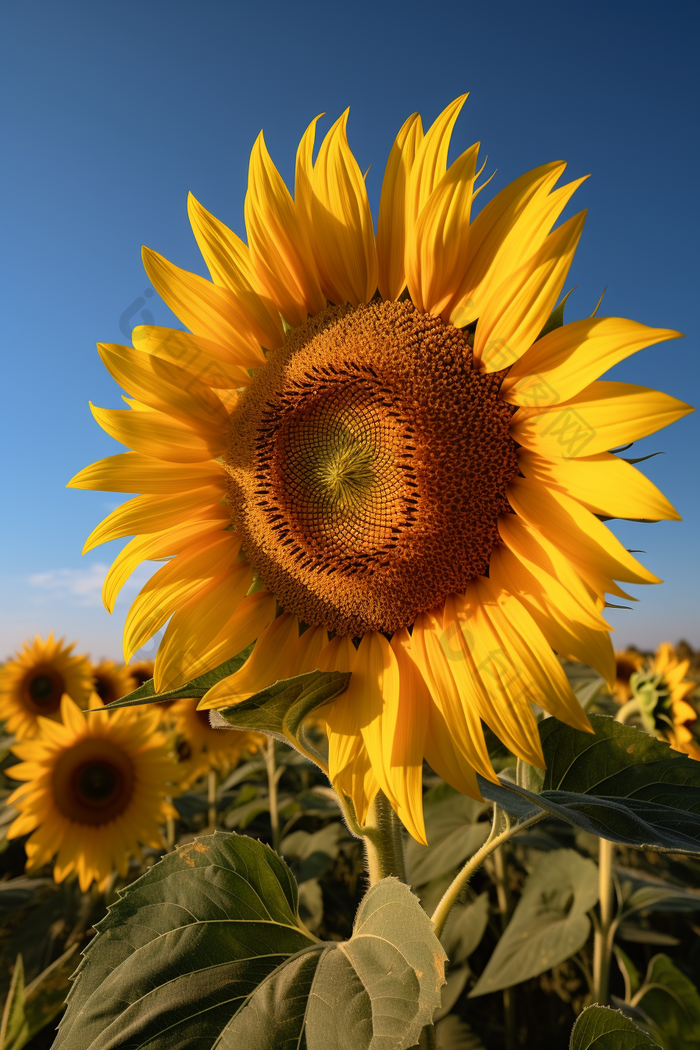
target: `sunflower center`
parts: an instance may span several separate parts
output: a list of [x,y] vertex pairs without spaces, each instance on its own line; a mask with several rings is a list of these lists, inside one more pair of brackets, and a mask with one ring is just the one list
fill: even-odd
[[117,691],[114,681],[107,675],[97,674],[94,678],[94,690],[105,705],[110,703],[118,698]]
[[53,785],[56,804],[61,813],[71,821],[94,826],[105,825],[122,814],[133,798],[135,783],[134,768],[129,756],[113,742],[97,738],[88,738],[80,741],[61,755],[53,771]]
[[65,690],[65,684],[62,675],[52,667],[46,666],[40,666],[32,669],[24,684],[24,697],[27,704],[35,713],[45,715],[54,713],[59,709],[62,696]]
[[509,509],[504,490],[517,471],[516,446],[508,432],[512,409],[499,398],[501,374],[484,375],[475,368],[465,334],[439,319],[418,313],[409,301],[329,308],[292,333],[285,346],[271,354],[232,412],[232,436],[225,459],[231,478],[229,498],[233,522],[243,535],[243,548],[259,575],[284,608],[307,622],[344,634],[358,635],[367,630],[394,631],[486,571],[492,549],[498,541],[497,517]]

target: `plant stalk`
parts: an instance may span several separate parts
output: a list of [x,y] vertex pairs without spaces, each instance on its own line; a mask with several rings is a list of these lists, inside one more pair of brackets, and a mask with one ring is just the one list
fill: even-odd
[[485,843],[465,864],[448,888],[439,903],[432,916],[432,921],[438,938],[442,935],[449,914],[461,891],[467,884],[472,875],[491,854],[518,832],[525,829],[542,820],[546,815],[543,811],[519,823],[513,824],[508,823],[503,832],[497,833],[501,812],[495,805],[491,831]]
[[599,903],[600,919],[594,933],[593,982],[593,1002],[601,1006],[607,1006],[609,998],[609,982],[612,951],[614,885],[613,884],[613,843],[608,840],[600,838],[598,863],[599,873]]
[[370,807],[366,824],[362,829],[370,887],[385,877],[393,876],[406,883],[406,875],[404,853],[400,822],[386,796],[380,790]]
[[[505,848],[505,844],[494,851],[492,859],[494,871],[494,879],[497,895],[497,900],[500,918],[501,932],[505,931],[511,915],[512,903],[507,880]],[[517,1050],[517,1022],[515,1006],[515,987],[510,987],[503,990],[506,1050]]]
[[215,770],[210,768],[208,774],[208,828],[211,833],[215,833],[217,822],[217,775]]
[[268,735],[265,750],[265,755],[268,783],[269,808],[272,837],[272,848],[279,853],[280,837],[280,828],[277,787],[278,779],[276,774],[275,737]]

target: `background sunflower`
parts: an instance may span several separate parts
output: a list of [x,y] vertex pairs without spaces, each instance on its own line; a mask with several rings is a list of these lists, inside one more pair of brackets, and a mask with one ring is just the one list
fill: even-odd
[[33,641],[26,641],[21,649],[0,668],[0,720],[5,721],[7,731],[20,739],[30,739],[37,735],[40,716],[59,720],[62,695],[68,694],[80,708],[85,706],[92,690],[91,668],[87,656],[72,655],[76,642],[66,646],[64,639],[55,640],[51,632],[45,642],[38,634]]

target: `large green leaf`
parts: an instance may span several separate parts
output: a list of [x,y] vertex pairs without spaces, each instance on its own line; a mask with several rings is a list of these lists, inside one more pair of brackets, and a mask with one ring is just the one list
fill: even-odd
[[522,786],[523,778],[517,784],[502,777],[499,786],[478,778],[483,795],[521,819],[534,815],[537,809],[561,818],[590,833],[634,848],[695,855],[700,852],[700,763],[674,751],[667,745],[634,728],[622,725],[610,717],[593,715],[591,719],[595,735],[575,730],[553,719],[545,719],[539,726],[547,769],[540,791],[531,791]]
[[523,892],[510,921],[470,996],[474,997],[503,989],[543,973],[574,955],[585,943],[590,933],[590,920],[586,914],[598,900],[597,865],[572,850],[564,849],[542,855],[525,882]]
[[658,1044],[628,1018],[617,1011],[596,1005],[588,1008],[580,1014],[571,1033],[570,1050],[628,1050],[661,1050]]
[[150,679],[137,689],[105,706],[110,709],[191,698],[200,698],[219,681],[239,670],[252,651],[252,644],[236,656],[224,662],[216,668],[197,677],[184,686],[159,693],[156,693],[153,679]]
[[696,1050],[700,1043],[700,996],[695,986],[673,963],[667,955],[660,954],[651,959],[643,984],[634,999],[636,1007],[652,1022],[654,1033],[666,1050]]
[[242,836],[219,833],[195,841],[168,855],[123,892],[102,923],[79,968],[54,1050],[204,1050],[279,1050],[306,1045],[307,1050],[339,1050],[343,1048],[401,1050],[413,1044],[439,1004],[445,957],[428,918],[408,888],[394,879],[384,880],[371,888],[359,908],[351,939],[344,943],[316,941],[299,921],[297,887],[287,865],[267,846]]

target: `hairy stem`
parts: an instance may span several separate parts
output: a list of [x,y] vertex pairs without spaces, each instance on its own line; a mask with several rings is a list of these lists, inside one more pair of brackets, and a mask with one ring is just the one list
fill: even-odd
[[613,901],[614,897],[613,876],[613,842],[600,838],[599,843],[599,899],[600,919],[594,933],[593,984],[593,1001],[602,1006],[608,1006],[610,966],[612,953],[613,927]]
[[217,820],[217,775],[215,770],[210,768],[208,774],[208,826],[211,833],[216,832]]
[[268,783],[269,808],[272,836],[272,848],[279,853],[280,835],[279,810],[278,805],[277,786],[278,780],[276,767],[275,744],[275,738],[270,735],[267,739],[265,755]]
[[386,797],[380,790],[370,808],[365,826],[362,828],[368,876],[371,885],[389,876],[394,876],[406,883],[405,863],[400,821]]
[[483,846],[469,859],[450,885],[443,896],[433,914],[432,919],[437,937],[441,936],[449,914],[461,891],[467,884],[473,873],[479,868],[486,858],[517,833],[544,819],[547,813],[541,812],[517,824],[508,823],[503,831],[498,833],[498,828],[502,812],[494,805],[493,823],[490,834]]

